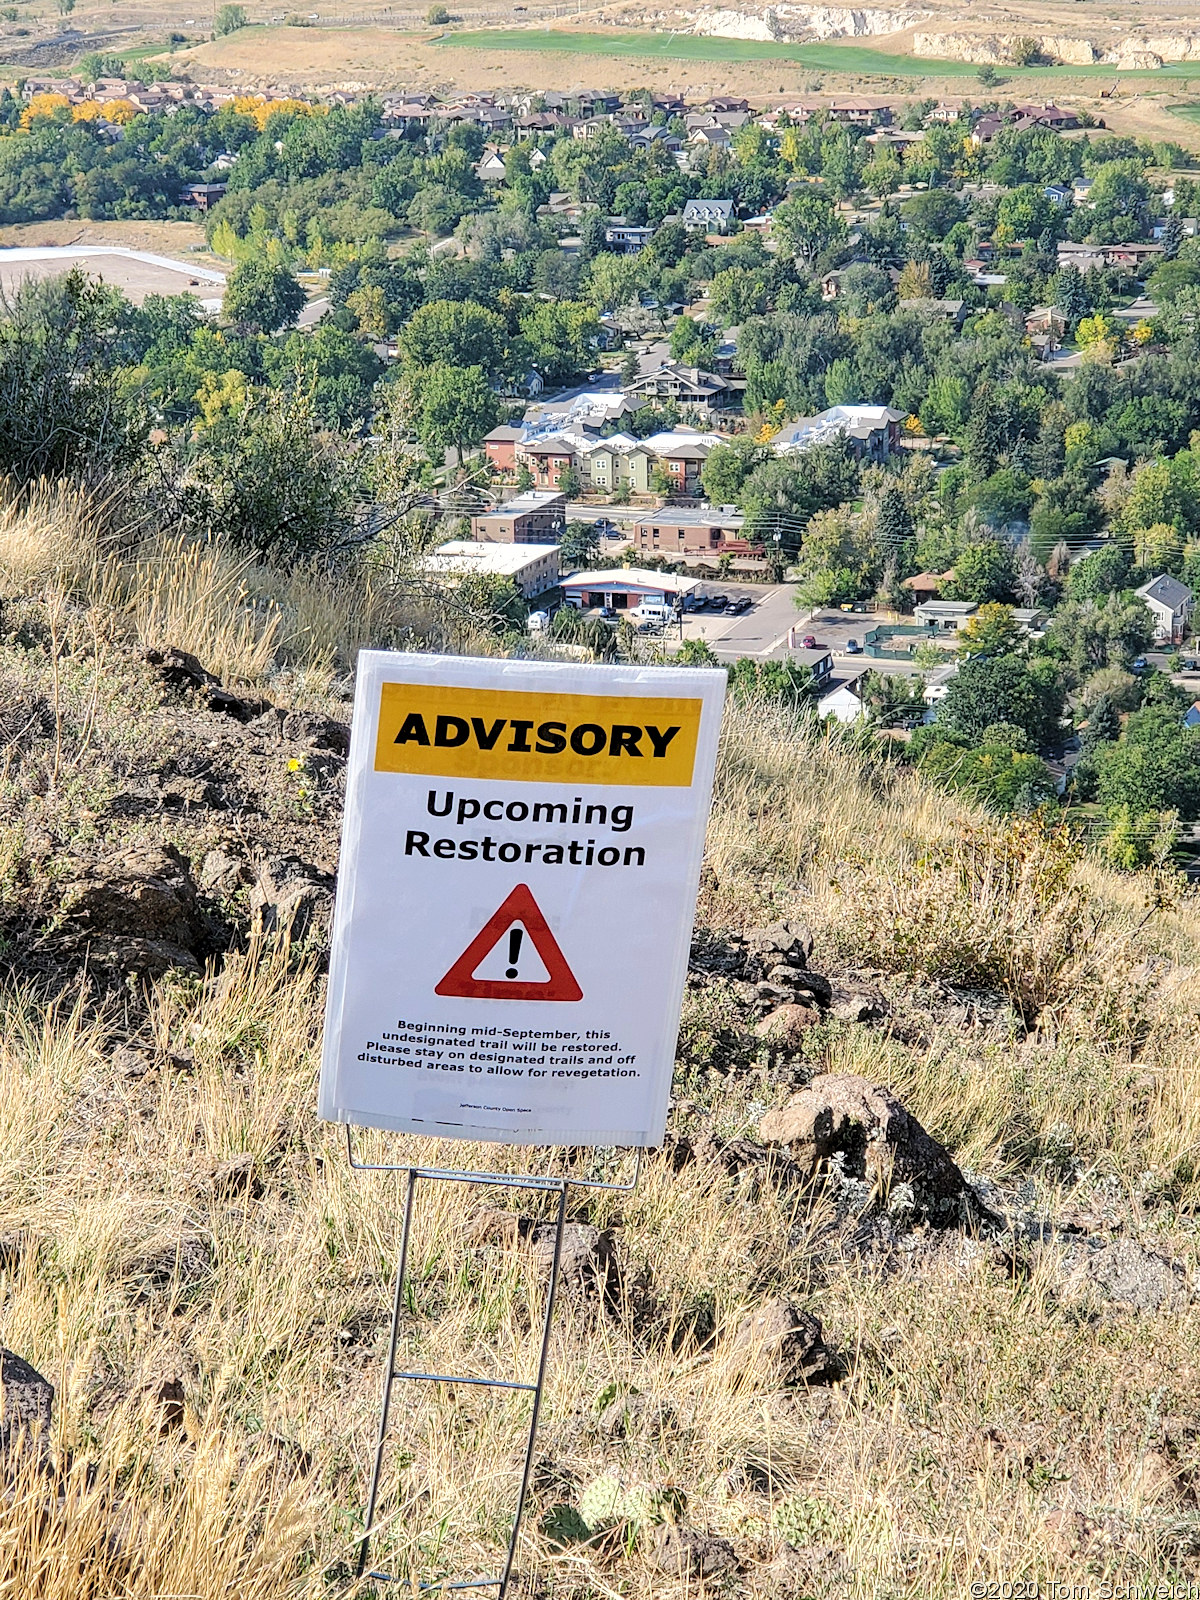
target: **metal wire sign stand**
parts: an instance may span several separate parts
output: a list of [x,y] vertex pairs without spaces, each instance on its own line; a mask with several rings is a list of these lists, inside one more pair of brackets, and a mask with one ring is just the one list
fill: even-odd
[[[495,1588],[503,1600],[511,1582],[532,1470],[549,1353],[570,1187],[625,1193],[634,1191],[640,1176],[642,1150],[637,1148],[634,1175],[628,1184],[568,1177],[502,1174],[401,1164],[371,1163],[356,1161],[351,1127],[345,1128],[348,1163],[353,1171],[406,1174],[404,1210],[387,1354],[368,1497],[363,1518],[364,1535],[360,1544],[356,1576],[383,1582],[409,1581],[397,1574],[368,1569],[370,1545],[378,1507],[381,1477],[391,1418],[393,1386],[397,1381],[439,1383],[530,1393],[532,1404],[514,1514],[504,1562],[499,1575],[417,1585],[419,1590],[456,1591]],[[554,1242],[534,1382],[528,1382],[396,1369],[416,1187],[421,1180],[512,1188],[557,1195]]]
[[[357,1575],[427,1590],[510,1590],[543,1401],[570,1188],[629,1193],[639,1180],[642,1152],[663,1140],[725,687],[721,670],[365,652],[359,656],[329,980],[318,1114],[346,1126],[347,1156],[355,1173],[397,1173],[407,1179],[387,1355]],[[422,1182],[516,1189],[552,1199],[556,1221],[535,1373],[490,1377],[415,1370],[399,1361],[417,1189]],[[529,1395],[529,1426],[506,1553],[499,1574],[433,1582],[370,1568],[371,1547],[385,1525],[380,1503],[396,1383],[442,1384]],[[631,1182],[604,1181],[595,1167],[544,1175],[356,1159],[352,1128],[375,1128],[422,1138],[638,1155]]]

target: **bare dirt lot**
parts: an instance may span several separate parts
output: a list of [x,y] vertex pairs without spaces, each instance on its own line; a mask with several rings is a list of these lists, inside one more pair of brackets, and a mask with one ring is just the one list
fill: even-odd
[[172,295],[190,293],[210,308],[218,308],[224,291],[224,277],[211,270],[196,269],[190,264],[139,252],[119,251],[119,247],[64,246],[52,249],[28,247],[0,251],[0,294],[7,296],[22,282],[56,277],[75,268],[118,289],[135,304],[140,304],[149,294]]
[[[117,246],[169,256],[179,256],[192,253],[194,248],[205,244],[204,227],[190,222],[122,221],[118,222],[90,221],[75,219],[0,226],[0,248],[81,245]],[[206,252],[196,251],[197,263],[223,271],[223,263]]]

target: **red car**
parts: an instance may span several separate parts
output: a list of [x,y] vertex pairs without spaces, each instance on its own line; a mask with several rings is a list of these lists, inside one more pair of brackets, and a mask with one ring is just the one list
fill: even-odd
[[817,649],[817,642],[814,636],[810,635],[805,635],[800,642],[803,649]]

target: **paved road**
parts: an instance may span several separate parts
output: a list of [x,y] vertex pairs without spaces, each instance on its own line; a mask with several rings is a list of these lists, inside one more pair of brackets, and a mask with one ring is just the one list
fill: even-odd
[[747,594],[754,600],[753,608],[738,617],[712,613],[685,616],[683,636],[706,638],[720,659],[732,660],[745,656],[764,658],[787,655],[787,630],[795,624],[798,615],[794,603],[794,588],[790,585],[767,586],[732,584],[715,581],[701,585],[701,593],[720,593],[732,596]]
[[297,320],[296,327],[301,328],[314,327],[331,308],[331,304],[328,296],[322,296],[309,302],[301,312]]

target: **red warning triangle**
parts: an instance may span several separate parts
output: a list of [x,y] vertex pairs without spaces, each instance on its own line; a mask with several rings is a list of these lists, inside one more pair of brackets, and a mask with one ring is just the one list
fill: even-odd
[[[528,886],[521,884],[516,886],[436,986],[434,992],[440,996],[508,1000],[580,1001],[583,993]],[[518,922],[526,930],[549,976],[544,981],[500,980],[481,980],[474,977],[475,971],[504,935]]]

